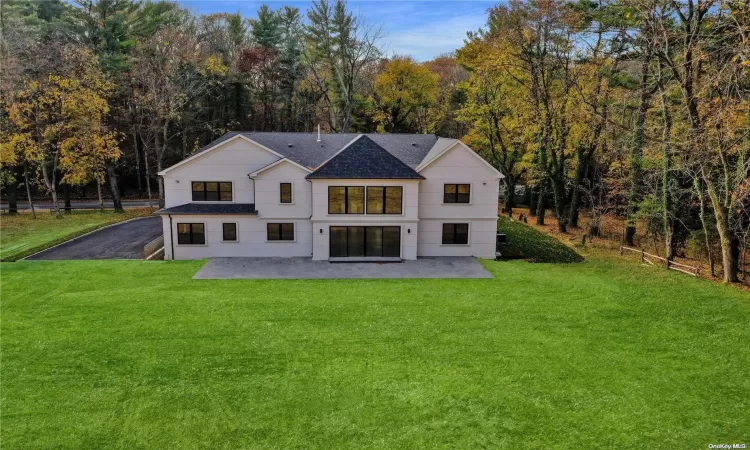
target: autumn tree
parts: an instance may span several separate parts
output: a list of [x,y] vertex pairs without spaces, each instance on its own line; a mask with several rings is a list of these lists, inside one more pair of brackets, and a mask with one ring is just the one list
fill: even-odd
[[380,123],[379,130],[387,132],[411,132],[426,133],[431,131],[430,110],[436,105],[438,94],[438,76],[432,72],[425,66],[414,62],[410,57],[394,57],[387,62],[383,71],[376,77],[374,87],[375,119]]

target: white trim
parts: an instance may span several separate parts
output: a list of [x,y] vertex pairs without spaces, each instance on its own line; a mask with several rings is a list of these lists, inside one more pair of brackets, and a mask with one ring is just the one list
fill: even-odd
[[[296,221],[291,221],[287,219],[280,219],[273,221],[266,221],[266,236],[265,243],[277,244],[278,243],[297,243],[297,237],[298,225]],[[286,224],[290,223],[293,225],[293,230],[294,236],[293,240],[285,240],[281,239],[277,240],[268,240],[268,224]]]
[[506,177],[487,161],[460,140],[457,140],[456,142],[448,146],[432,158],[430,160],[421,162],[415,169],[418,173],[422,171],[433,163],[441,158],[458,145],[460,145],[470,152],[469,153],[477,159],[498,176],[498,178],[504,178]]
[[253,172],[248,174],[249,177],[255,177],[268,170],[282,163],[287,162],[300,169],[307,173],[313,173],[310,169],[299,164],[285,157],[275,161]]
[[[222,243],[239,243],[240,241],[240,236],[238,222],[234,222],[228,221],[226,222],[222,221],[221,223]],[[224,224],[234,224],[235,226],[235,240],[225,240],[224,237],[224,229],[223,231]]]
[[[472,231],[471,233],[472,226],[471,221],[467,222],[462,222],[463,218],[457,219],[448,219],[444,222],[440,222],[441,229],[440,231],[441,235],[440,242],[439,246],[452,247],[467,247],[471,246],[472,236]],[[467,244],[447,244],[443,243],[443,228],[442,230],[444,224],[451,224],[455,225],[460,224],[467,224]]]
[[[453,206],[457,205],[459,206],[463,205],[464,206],[473,204],[473,200],[474,188],[473,182],[449,181],[448,182],[444,181],[443,184],[443,189],[442,193],[441,206]],[[465,203],[453,202],[455,203],[447,203],[444,201],[445,195],[445,185],[469,185],[470,187],[469,198],[469,202]]]
[[[190,192],[191,194],[191,199],[190,203],[212,204],[216,203],[223,204],[237,203],[235,201],[235,185],[234,181],[222,180],[224,181],[214,180],[210,181],[190,180],[189,182],[191,186]],[[203,184],[212,183],[229,183],[232,187],[232,200],[228,201],[224,200],[210,200],[198,201],[192,200],[192,192],[193,194],[192,185],[194,183],[205,183]],[[220,198],[220,191],[218,191]]]
[[[207,227],[206,222],[197,221],[187,222],[178,222],[174,221],[174,228],[171,233],[177,232],[177,239],[175,243],[176,247],[207,247],[209,243],[208,240],[208,231]],[[179,244],[179,232],[178,230],[179,224],[202,224],[204,229],[204,244]]]
[[[295,193],[295,183],[292,181],[278,181],[278,186],[279,188],[277,200],[279,206],[293,206],[295,203],[296,194]],[[281,184],[291,184],[291,202],[285,203],[281,201]]]
[[322,167],[330,161],[336,157],[347,148],[355,142],[361,138],[364,137],[364,134],[358,134],[357,136],[350,141],[338,151],[333,155],[320,164],[316,167],[315,167],[314,171],[316,171]]
[[284,160],[284,156],[267,147],[260,144],[241,134],[236,134],[230,138],[218,143],[211,147],[193,155],[157,173],[160,176],[164,176],[166,173],[184,165],[213,153],[216,149],[237,139],[242,139],[261,148],[262,149]]

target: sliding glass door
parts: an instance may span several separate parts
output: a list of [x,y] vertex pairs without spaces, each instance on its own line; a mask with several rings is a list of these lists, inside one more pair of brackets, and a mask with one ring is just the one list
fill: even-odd
[[330,257],[400,257],[400,227],[396,226],[370,226],[366,227],[360,226],[331,226],[330,231]]

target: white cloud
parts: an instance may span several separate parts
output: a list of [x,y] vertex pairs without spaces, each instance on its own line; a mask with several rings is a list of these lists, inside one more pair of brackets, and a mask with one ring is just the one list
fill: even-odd
[[[463,46],[467,31],[475,31],[486,24],[486,12],[444,17],[444,15],[430,17],[429,21],[414,27],[406,27],[399,31],[390,31],[385,41],[389,54],[409,55],[420,61],[430,60],[441,54],[451,52]],[[457,9],[461,7],[460,3],[455,5]]]

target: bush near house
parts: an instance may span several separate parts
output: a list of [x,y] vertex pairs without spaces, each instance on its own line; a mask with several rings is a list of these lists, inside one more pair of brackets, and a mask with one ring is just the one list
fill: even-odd
[[548,263],[571,263],[580,262],[585,259],[571,248],[554,238],[546,235],[523,223],[505,216],[501,216],[498,221],[498,231],[507,235],[508,239],[506,249],[503,253],[503,259],[524,259],[531,262]]

